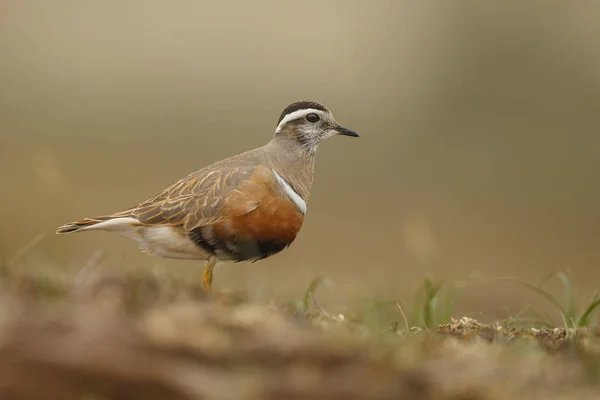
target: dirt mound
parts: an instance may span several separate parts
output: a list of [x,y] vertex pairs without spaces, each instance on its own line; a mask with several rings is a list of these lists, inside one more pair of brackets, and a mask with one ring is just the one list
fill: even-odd
[[345,319],[288,314],[277,307],[208,299],[194,286],[166,285],[157,278],[101,277],[84,285],[62,288],[60,298],[51,304],[33,301],[37,283],[24,281],[4,292],[0,300],[0,398],[8,400],[59,399],[173,399],[457,399],[597,399],[596,388],[588,381],[596,365],[585,360],[595,358],[575,340],[576,334],[556,331],[554,336],[534,331],[505,331],[501,328],[465,318],[440,327],[434,332],[370,332],[364,329],[360,335]]

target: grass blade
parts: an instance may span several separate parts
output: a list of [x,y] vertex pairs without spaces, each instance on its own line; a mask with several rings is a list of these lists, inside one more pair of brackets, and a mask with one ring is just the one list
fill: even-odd
[[544,298],[555,306],[563,315],[568,314],[564,307],[556,297],[544,290],[532,284],[525,282],[519,280],[515,278],[506,277],[504,278],[497,278],[497,280],[510,282],[519,284],[529,289]]
[[575,308],[576,308],[574,299],[573,295],[572,286],[571,282],[567,275],[563,272],[560,272],[555,275],[562,281],[565,291],[567,308],[566,311],[566,315],[568,319],[574,322],[576,311],[575,313]]
[[319,276],[311,281],[307,289],[304,294],[302,304],[303,312],[307,312],[312,299],[312,296],[316,290],[321,284],[325,279],[325,277],[323,276]]
[[589,304],[582,314],[577,320],[577,326],[580,327],[585,327],[589,325],[590,321],[590,319],[593,313],[600,305],[600,299],[596,299],[596,300]]

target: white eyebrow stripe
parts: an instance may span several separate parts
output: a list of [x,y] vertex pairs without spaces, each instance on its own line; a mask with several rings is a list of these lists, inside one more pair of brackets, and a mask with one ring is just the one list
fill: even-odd
[[276,171],[272,169],[273,174],[284,191],[301,212],[304,216],[307,210],[307,205],[300,195],[299,196],[294,190]]
[[278,125],[275,132],[278,133],[280,130],[282,126],[291,121],[294,120],[304,117],[309,114],[313,113],[317,114],[322,117],[324,116],[324,112],[322,110],[314,109],[300,109],[302,110],[298,110],[286,115],[281,121]]

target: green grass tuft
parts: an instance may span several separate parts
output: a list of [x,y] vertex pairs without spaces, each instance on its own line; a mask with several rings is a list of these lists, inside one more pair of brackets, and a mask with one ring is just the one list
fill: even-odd
[[[517,284],[526,288],[544,299],[558,311],[566,328],[578,328],[590,326],[592,317],[595,313],[600,305],[600,295],[596,292],[590,301],[584,307],[579,308],[575,296],[572,281],[567,274],[561,271],[550,274],[543,278],[540,283],[536,285],[514,278],[508,277],[496,278],[495,281],[503,281]],[[542,287],[553,278],[558,279],[563,288],[563,296],[562,296]],[[555,325],[551,318],[548,316],[546,321],[547,325]]]

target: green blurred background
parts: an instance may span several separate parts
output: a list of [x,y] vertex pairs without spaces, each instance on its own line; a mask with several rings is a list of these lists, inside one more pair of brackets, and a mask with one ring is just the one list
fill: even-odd
[[[319,147],[316,176],[305,225],[292,248],[259,263],[228,264],[217,269],[215,285],[271,295],[301,292],[316,275],[330,276],[339,295],[399,296],[412,291],[427,273],[448,281],[474,275],[489,277],[510,275],[533,281],[552,271],[569,269],[583,292],[593,289],[600,274],[600,154],[600,2],[508,1],[467,2],[375,1],[145,1],[10,1],[0,3],[0,175],[3,191],[0,213],[0,257],[10,257],[42,232],[47,237],[21,261],[23,269],[42,264],[79,266],[97,249],[106,249],[105,267],[163,268],[199,271],[201,263],[150,258],[139,253],[132,242],[101,233],[54,237],[55,226],[75,219],[119,210],[145,199],[190,172],[225,157],[266,143],[271,138],[280,112],[287,104],[300,99],[320,101],[330,108],[340,123],[361,133],[360,139],[334,138]],[[470,309],[520,304],[506,288],[484,288],[470,292]]]

